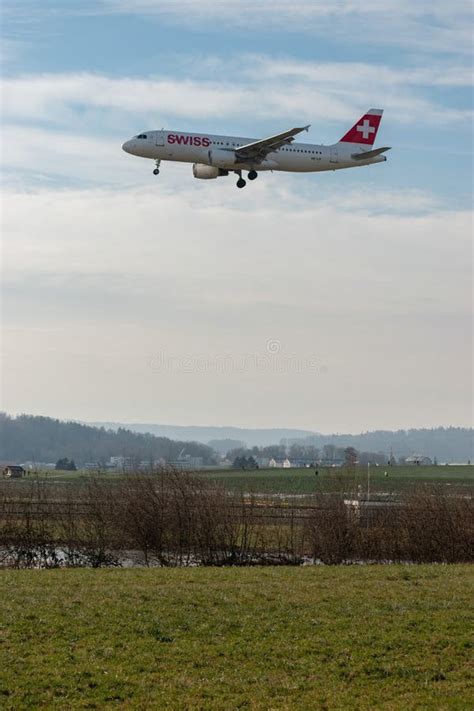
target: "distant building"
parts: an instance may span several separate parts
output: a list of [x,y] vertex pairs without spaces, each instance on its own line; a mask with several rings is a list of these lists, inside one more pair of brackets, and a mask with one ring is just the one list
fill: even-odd
[[193,456],[189,455],[180,456],[177,460],[167,462],[168,465],[176,469],[185,470],[189,470],[198,469],[203,467],[203,457]]
[[54,470],[56,465],[55,463],[51,462],[40,462],[26,461],[20,465],[26,470],[30,471],[49,470]]
[[417,454],[413,454],[405,459],[405,464],[410,465],[432,465],[432,460],[428,457],[421,455]]
[[272,458],[268,461],[268,467],[271,468],[290,468],[292,465],[288,458],[283,459],[283,460]]
[[[109,457],[109,461],[105,465],[106,469],[115,469],[116,471],[129,472],[136,470],[141,468],[141,464],[136,458],[132,457],[125,457],[120,455],[113,457]],[[151,464],[147,461],[147,465]]]
[[25,471],[23,467],[19,465],[7,465],[3,471],[3,476],[6,478],[22,478],[25,473]]
[[111,456],[108,461],[107,466],[109,466],[115,468],[121,468],[125,465],[126,459],[124,456]]
[[119,455],[120,456],[111,456],[106,464],[106,468],[111,469],[123,471],[130,471],[135,468],[139,468],[138,462],[135,462],[133,458]]
[[313,467],[317,464],[317,460],[313,457],[295,457],[297,458],[292,457],[291,462],[291,466],[297,468],[306,468]]

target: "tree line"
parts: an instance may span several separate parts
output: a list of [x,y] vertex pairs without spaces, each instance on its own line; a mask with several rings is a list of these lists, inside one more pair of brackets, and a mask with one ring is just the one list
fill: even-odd
[[334,464],[343,464],[347,466],[374,464],[395,464],[394,458],[383,452],[369,452],[363,451],[359,452],[353,447],[337,447],[331,444],[324,445],[321,449],[311,445],[295,444],[288,447],[281,445],[272,445],[265,447],[253,447],[249,449],[245,447],[237,447],[228,452],[227,457],[235,469],[256,469],[260,466],[259,462],[265,462],[271,460],[278,462],[288,459],[290,464],[298,466],[315,466],[321,463],[330,466]]
[[466,463],[474,460],[474,440],[472,428],[452,427],[439,427],[430,429],[425,428],[391,431],[379,430],[357,434],[336,434],[328,435],[316,434],[289,440],[287,445],[308,446],[314,446],[320,449],[329,444],[338,448],[353,447],[360,452],[392,452],[397,460],[415,453],[430,457],[433,461],[436,457],[439,462],[449,462]]
[[124,456],[135,462],[145,461],[153,464],[162,460],[167,462],[176,460],[182,452],[193,457],[202,457],[204,465],[215,463],[215,453],[209,446],[194,442],[174,441],[164,437],[157,437],[151,434],[139,434],[121,427],[117,431],[94,427],[74,422],[65,422],[48,417],[25,415],[11,417],[5,413],[0,413],[0,460],[7,462],[56,462],[60,459],[73,460],[78,467],[88,462],[104,464],[113,456]]

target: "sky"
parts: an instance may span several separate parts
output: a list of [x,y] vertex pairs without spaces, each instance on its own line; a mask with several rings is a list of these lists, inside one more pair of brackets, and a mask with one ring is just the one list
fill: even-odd
[[[290,3],[277,0],[94,0],[3,0],[1,23],[2,41],[1,148],[2,184],[2,333],[1,410],[83,420],[256,427],[299,427],[324,433],[472,424],[472,48],[470,3],[460,0],[296,0]],[[231,177],[206,182],[193,179],[191,165],[163,163],[159,178],[152,176],[152,162],[123,153],[121,143],[143,130],[165,129],[261,137],[311,123],[305,142],[335,143],[369,107],[385,108],[377,144],[392,147],[386,163],[351,170],[305,175],[266,172],[242,191]]]

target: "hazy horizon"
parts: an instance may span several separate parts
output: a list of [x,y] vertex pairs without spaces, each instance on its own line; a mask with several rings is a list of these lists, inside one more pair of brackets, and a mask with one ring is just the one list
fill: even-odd
[[406,430],[423,429],[429,430],[442,428],[447,429],[452,428],[473,429],[473,424],[455,425],[449,423],[426,426],[413,427],[408,425],[401,427],[377,427],[359,430],[337,430],[325,431],[316,427],[280,424],[266,426],[265,424],[253,427],[231,423],[219,424],[202,423],[153,421],[116,419],[112,417],[95,420],[66,416],[62,417],[42,412],[21,412],[6,412],[7,416],[16,417],[23,415],[52,418],[65,422],[75,422],[93,426],[117,425],[130,426],[152,426],[156,427],[189,429],[196,428],[202,429],[245,430],[263,430],[281,430],[306,432],[323,436],[340,435],[356,435],[373,432],[377,430],[391,432]]

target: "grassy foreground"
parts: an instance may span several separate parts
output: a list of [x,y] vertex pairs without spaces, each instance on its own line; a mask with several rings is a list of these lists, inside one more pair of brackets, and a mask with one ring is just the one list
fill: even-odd
[[224,709],[470,709],[468,665],[472,651],[470,616],[473,576],[470,566],[390,566],[346,567],[108,570],[1,571],[0,707],[7,709],[41,708]]

